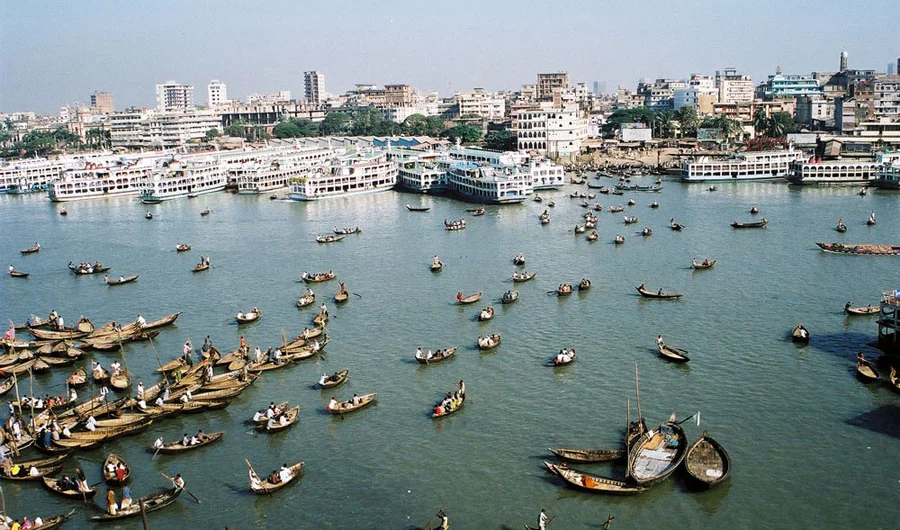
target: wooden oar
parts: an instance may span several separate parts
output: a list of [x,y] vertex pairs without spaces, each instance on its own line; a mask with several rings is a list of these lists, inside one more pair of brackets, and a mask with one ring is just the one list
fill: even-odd
[[157,447],[156,450],[153,455],[151,459],[152,460],[154,460],[157,455],[162,447],[160,446],[161,447]]
[[362,299],[362,295],[359,294],[355,292],[353,294],[357,296],[361,299]]
[[[199,504],[201,504],[201,501],[192,493],[185,488],[183,486],[181,489],[187,493]],[[169,477],[164,473],[160,472],[162,473],[160,474],[169,480],[174,484],[175,484],[175,480],[173,478]],[[176,487],[178,487],[177,485],[176,483]]]

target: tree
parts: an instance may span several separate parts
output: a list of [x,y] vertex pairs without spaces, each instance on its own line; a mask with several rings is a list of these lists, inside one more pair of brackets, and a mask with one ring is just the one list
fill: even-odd
[[428,116],[425,121],[426,123],[426,130],[425,134],[432,137],[441,137],[446,129],[444,121],[438,116]]
[[457,125],[445,131],[445,136],[454,143],[459,139],[459,141],[464,144],[471,144],[480,141],[482,137],[482,133],[481,129],[468,125]]
[[740,123],[738,121],[731,119],[724,115],[719,115],[708,122],[711,127],[720,129],[726,141],[726,145],[742,131]]
[[215,128],[211,128],[206,132],[205,137],[206,141],[209,141],[220,136],[219,130]]
[[672,122],[673,120],[673,113],[669,111],[660,111],[653,115],[652,123],[653,133],[656,138],[669,138],[673,136],[674,127]]
[[797,127],[790,113],[784,112],[773,112],[769,118],[766,127],[766,135],[772,138],[784,138],[787,134],[796,132]]
[[503,129],[498,131],[493,131],[487,134],[485,138],[484,145],[485,148],[501,151],[513,151],[517,149],[517,135],[507,129]]
[[649,109],[641,107],[642,108],[616,110],[608,119],[602,128],[603,134],[607,136],[613,136],[623,123],[634,123],[638,122],[650,125],[653,120],[654,112]]
[[239,137],[244,137],[245,133],[246,123],[244,120],[237,120],[230,125],[224,128],[224,133],[226,136]]
[[302,137],[310,137],[319,135],[319,128],[317,124],[306,118],[292,118],[288,121],[297,128],[298,134],[295,136]]
[[275,125],[272,133],[275,138],[294,138],[302,136],[300,127],[299,127],[291,121],[284,122],[281,122]]
[[769,118],[766,114],[765,109],[759,106],[754,113],[752,118],[754,130],[757,135],[765,134],[765,133],[768,128],[769,124]]
[[321,134],[327,136],[342,135],[346,133],[350,125],[351,118],[343,112],[331,111],[325,117],[323,121],[319,123],[319,127]]
[[384,127],[383,123],[385,120],[380,110],[374,107],[368,107],[359,113],[353,123],[350,129],[352,135],[359,136],[377,135]]
[[685,105],[675,111],[674,116],[675,120],[679,122],[682,134],[682,135],[695,137],[697,133],[697,129],[700,123],[700,120],[698,116],[697,109],[694,105]]
[[418,113],[409,116],[403,121],[402,128],[404,134],[415,136],[420,136],[428,134],[428,127],[427,118],[423,115]]

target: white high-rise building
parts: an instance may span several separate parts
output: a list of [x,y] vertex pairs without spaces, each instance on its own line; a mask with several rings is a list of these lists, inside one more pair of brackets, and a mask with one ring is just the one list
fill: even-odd
[[726,68],[721,76],[717,71],[716,79],[719,92],[718,99],[719,103],[749,103],[754,100],[755,88],[752,79],[748,76],[738,74],[735,68]]
[[194,109],[193,93],[194,85],[183,85],[174,81],[169,81],[163,84],[157,84],[156,89],[157,109],[163,112],[182,112]]
[[536,151],[543,154],[564,158],[573,158],[580,150],[582,141],[588,138],[588,124],[577,107],[555,108],[548,104],[544,104],[539,107],[526,108],[516,111],[514,123],[516,124],[517,148],[524,151]]
[[323,73],[316,71],[304,71],[305,97],[308,103],[315,105],[319,105],[323,99],[325,86],[324,77]]
[[208,88],[208,95],[207,104],[209,108],[213,108],[216,106],[227,102],[227,91],[225,83],[217,79],[210,81]]

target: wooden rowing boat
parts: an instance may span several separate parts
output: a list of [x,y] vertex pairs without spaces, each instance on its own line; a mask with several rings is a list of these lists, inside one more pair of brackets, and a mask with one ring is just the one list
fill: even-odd
[[337,407],[333,409],[325,408],[331,415],[341,415],[358,410],[374,402],[377,396],[377,392],[358,396],[360,402],[352,405],[351,401],[343,402],[339,402]]
[[61,489],[58,484],[60,479],[47,476],[41,478],[44,485],[50,491],[67,498],[85,501],[94,497],[97,492],[97,488],[91,488],[87,490],[79,490],[76,485],[76,489]]
[[340,290],[334,297],[335,304],[336,303],[343,303],[347,302],[349,297],[349,293],[348,291],[344,289],[345,290]]
[[345,369],[334,373],[330,376],[324,375],[318,380],[317,385],[322,389],[335,387],[341,384],[347,380],[349,376],[349,369]]
[[342,235],[332,235],[320,235],[316,236],[316,243],[328,243],[339,242],[344,240],[346,236]]
[[675,471],[685,457],[687,449],[687,437],[683,429],[673,418],[658,427],[651,436],[643,435],[629,452],[629,460],[628,464],[629,476],[640,486],[649,487],[666,479]]
[[35,245],[31,247],[24,249],[20,250],[20,253],[24,255],[34,253],[39,251],[40,249],[40,245],[36,243],[35,244]]
[[583,279],[579,282],[578,289],[580,291],[584,291],[589,290],[592,286],[592,282],[588,279]]
[[512,280],[517,283],[527,282],[532,279],[536,276],[536,272],[529,273],[525,272],[520,273],[516,272],[512,276]]
[[561,284],[556,290],[556,294],[559,296],[565,296],[570,295],[573,291],[571,284],[565,283],[567,284]]
[[889,381],[893,390],[900,391],[900,376],[894,366],[890,366]]
[[597,463],[617,460],[625,457],[626,453],[624,450],[598,449],[551,448],[550,451],[560,458],[567,461],[585,463]]
[[313,324],[320,328],[324,328],[327,322],[329,317],[327,312],[321,311],[313,318]]
[[177,252],[183,252],[191,250],[191,245],[183,243],[180,243],[175,246]]
[[820,247],[823,251],[834,253],[862,255],[900,255],[900,245],[881,245],[863,244],[847,245],[839,243],[826,243],[816,242],[816,245]]
[[192,272],[195,272],[193,273],[204,271],[209,269],[210,268],[210,264],[206,263],[198,263],[193,267]]
[[131,387],[131,381],[130,376],[127,370],[121,369],[116,373],[112,374],[109,379],[110,386],[116,390],[122,391],[127,389]]
[[433,353],[433,356],[429,358],[425,352],[417,351],[414,358],[420,363],[424,364],[428,364],[442,361],[452,356],[457,351],[457,347],[450,347],[450,348],[439,350]]
[[551,366],[555,367],[564,366],[570,364],[574,362],[576,358],[576,354],[574,348],[570,348],[562,351],[563,359],[559,359],[559,355],[554,356],[551,360],[548,361],[547,366]]
[[308,272],[304,272],[301,276],[302,280],[307,283],[315,283],[327,281],[335,278],[336,274],[331,271],[315,274],[309,274]]
[[33,475],[30,474],[30,467],[19,466],[21,471],[16,475],[9,475],[0,468],[0,478],[13,481],[37,481],[42,479],[43,477],[55,474],[62,469],[63,465],[62,463],[58,463],[44,466],[32,466],[37,470],[37,474]]
[[798,343],[808,343],[810,339],[810,335],[807,329],[803,326],[799,324],[793,328],[791,334],[792,341]]
[[29,328],[29,331],[35,338],[43,340],[62,340],[79,339],[88,336],[89,331],[83,331],[73,328],[68,328],[64,330],[52,330]]
[[174,503],[177,498],[183,490],[179,488],[170,488],[154,494],[145,496],[134,500],[131,506],[125,509],[120,509],[115,516],[107,513],[92,516],[91,520],[100,522],[121,519],[139,515],[143,512],[146,513],[158,510]]
[[[130,480],[131,476],[131,469],[126,461],[114,453],[110,453],[103,462],[102,467],[102,475],[105,482],[112,486],[122,486]],[[120,463],[124,466],[124,474],[120,474],[118,471]],[[115,471],[110,471],[109,466],[115,466]]]
[[110,286],[120,285],[133,282],[138,279],[139,275],[131,275],[129,276],[125,276],[118,279],[111,279],[105,278],[105,283]]
[[468,296],[463,297],[461,293],[458,293],[457,298],[457,302],[462,305],[475,303],[481,299],[483,293],[480,291]]
[[650,298],[663,299],[677,299],[682,297],[684,295],[681,293],[669,292],[665,292],[661,290],[655,291],[648,290],[642,286],[635,287],[642,297]]
[[261,315],[261,310],[255,308],[245,313],[241,312],[237,313],[236,317],[235,317],[238,324],[246,324],[251,323],[259,319]]
[[481,310],[481,311],[478,315],[478,321],[483,322],[487,321],[493,318],[495,312],[493,306],[489,306]]
[[695,484],[705,489],[711,488],[720,484],[728,479],[731,474],[731,459],[724,447],[704,431],[700,438],[688,449],[684,462],[685,471]]
[[578,488],[596,493],[600,493],[616,495],[635,495],[647,490],[648,488],[627,483],[604,477],[584,473],[570,469],[564,466],[551,463],[545,461],[544,463],[548,470],[559,476],[568,483]]
[[[215,432],[207,435],[205,439],[194,445],[183,445],[181,441],[177,441],[166,445],[158,449],[158,453],[169,454],[173,454],[180,453],[203,447],[213,443],[219,440],[224,436],[225,432]],[[152,446],[151,450],[156,451]]]
[[415,212],[426,212],[430,210],[430,207],[414,207],[408,204],[406,204],[406,208],[410,211]]
[[864,382],[869,382],[879,380],[879,374],[875,365],[872,361],[865,359],[861,352],[857,354],[857,364],[856,362],[857,376]]
[[[299,416],[300,406],[297,405],[281,414],[278,418],[274,420],[274,424],[270,427],[267,422],[256,426],[256,430],[270,433],[285,430],[294,425],[299,421]],[[287,418],[283,424],[280,419],[282,417]]]
[[304,466],[304,462],[300,462],[289,467],[291,475],[289,479],[273,485],[268,479],[263,480],[258,477],[251,467],[250,472],[251,481],[250,488],[251,492],[258,494],[271,494],[271,492],[282,488],[291,482],[302,473]]
[[509,290],[501,296],[501,304],[509,304],[514,302],[518,300],[519,296],[519,292],[514,290]]
[[500,344],[501,340],[501,334],[494,334],[483,336],[478,338],[477,342],[479,349],[484,350],[489,350],[494,348]]
[[433,410],[431,417],[434,419],[442,418],[453,414],[457,412],[462,409],[466,399],[466,395],[462,394],[459,402],[453,407],[449,408],[445,408],[442,406],[443,400],[439,401],[432,410]]
[[692,258],[692,263],[691,265],[694,270],[699,270],[710,269],[716,264],[717,260],[709,260],[708,258],[701,262],[696,260]]
[[524,254],[521,254],[521,253],[514,257],[513,261],[514,265],[520,266],[525,264],[525,259]]
[[297,306],[301,308],[313,304],[315,301],[315,294],[306,294],[297,299]]
[[762,228],[766,226],[768,222],[766,218],[764,218],[760,221],[756,222],[741,222],[735,221],[731,223],[731,227],[736,229],[755,228]]
[[677,362],[687,362],[691,359],[687,356],[688,351],[666,344],[658,344],[657,347],[659,352],[665,359]]
[[29,275],[29,273],[20,271],[14,269],[10,269],[9,272],[10,276],[14,277],[23,278],[27,278]]
[[881,310],[879,306],[870,305],[863,307],[852,307],[852,302],[848,301],[844,307],[844,312],[849,315],[872,315],[880,313]]

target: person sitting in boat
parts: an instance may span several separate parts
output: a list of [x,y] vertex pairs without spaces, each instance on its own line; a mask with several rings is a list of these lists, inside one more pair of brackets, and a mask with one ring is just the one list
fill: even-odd
[[458,389],[458,393],[461,397],[465,395],[465,384],[463,380],[459,380],[457,384],[459,391]]
[[284,426],[288,424],[289,423],[289,419],[286,413],[281,413],[278,418],[278,423],[280,426]]
[[270,402],[270,404],[265,413],[266,418],[270,419],[274,417],[279,413],[279,409],[275,406],[274,402]]
[[270,417],[267,422],[266,425],[266,429],[268,430],[272,430],[277,424],[278,419],[275,417]]
[[181,442],[183,446],[187,446],[191,445],[191,439],[186,432],[183,436],[182,442]]
[[568,357],[566,353],[566,350],[562,349],[558,352],[555,361],[556,364],[561,364],[568,361]]
[[127,470],[124,463],[120,462],[116,467],[115,473],[116,479],[120,482],[124,480],[127,474]]
[[424,357],[424,353],[422,348],[420,345],[418,348],[417,346],[416,355],[415,353],[416,358],[422,358]]
[[278,484],[280,481],[280,477],[277,470],[273,470],[269,477],[268,477],[267,481],[272,484]]
[[58,330],[64,330],[64,320],[62,316],[61,315],[57,317],[56,322],[56,326]]
[[280,365],[282,362],[282,353],[280,348],[275,348],[274,352],[273,353],[273,361],[276,365]]
[[457,301],[461,303],[463,299],[463,296],[461,292],[458,292],[456,297]]
[[154,449],[160,449],[164,446],[163,437],[159,437],[154,441],[153,446]]
[[122,500],[120,504],[120,509],[125,510],[131,507],[133,502],[132,497],[132,493],[129,486],[128,488],[127,486],[123,488],[123,496]]
[[262,410],[258,410],[254,415],[252,419],[253,422],[257,423],[267,419],[265,412]]
[[289,481],[292,477],[291,471],[289,467],[285,464],[283,464],[279,471],[279,478],[281,482],[285,482]]
[[209,439],[208,435],[205,434],[201,428],[196,435],[193,437],[195,438],[200,442],[204,442],[208,440]]
[[426,361],[429,361],[433,359],[435,355],[432,351],[432,350],[429,349],[425,357]]
[[441,262],[440,261],[438,255],[434,255],[433,258],[433,264],[437,264]]
[[333,395],[327,406],[327,410],[336,410],[338,407],[338,403],[335,397]]
[[361,398],[356,394],[355,393],[349,403],[354,406],[361,404]]
[[658,335],[657,339],[656,337],[656,343],[659,347],[660,346],[664,345],[663,339],[661,335]]
[[658,291],[657,295],[660,296],[664,295],[663,294],[663,292],[661,288]]
[[62,491],[73,491],[77,490],[77,486],[75,482],[68,475],[64,475],[61,479],[57,481],[57,487]]
[[95,431],[96,429],[96,421],[92,414],[91,416],[89,416],[84,426],[89,431]]

